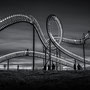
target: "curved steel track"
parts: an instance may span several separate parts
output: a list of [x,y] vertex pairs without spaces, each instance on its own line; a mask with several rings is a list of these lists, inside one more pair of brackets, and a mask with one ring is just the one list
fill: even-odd
[[[57,17],[58,16],[53,15],[49,15],[46,22],[46,27],[49,38],[58,50],[59,50],[65,54],[81,62],[84,62],[84,59],[81,57],[69,51],[61,46],[60,44],[62,41],[68,43],[78,44],[82,44],[84,42],[81,40],[76,40],[65,38],[63,36],[63,32],[62,27],[60,21]],[[38,22],[34,17],[30,15],[28,16],[29,15],[15,14],[17,15],[13,15],[8,17],[1,20],[0,21],[0,31],[4,30],[4,28],[6,28],[10,26],[11,25],[21,22],[25,22],[30,24],[33,25],[33,26],[37,32],[40,39],[44,46],[48,49],[48,45],[49,45],[45,37],[44,36],[44,35],[40,26]],[[53,19],[57,24],[60,34],[59,33],[58,37],[54,37],[51,32],[49,28],[50,26],[49,22],[50,22],[51,19]],[[54,58],[54,62],[56,58],[57,59],[59,63],[60,60],[68,64],[69,67],[71,65],[72,67],[72,63],[70,61],[69,62],[67,58],[66,60],[53,56],[50,57]],[[9,53],[8,55],[4,56],[1,56],[0,58],[0,62],[2,62],[6,60],[8,56],[9,55],[9,57],[13,57],[14,58],[12,54],[10,55]],[[90,61],[86,60],[86,64],[90,64]],[[86,35],[85,38],[87,39],[89,36],[90,35]],[[43,53],[42,55],[39,51],[39,53],[38,56],[40,53],[43,57]],[[58,39],[58,42],[55,40]],[[36,52],[35,53],[37,56]]]
[[[33,55],[33,51],[18,51],[16,52],[11,53],[1,56],[0,59],[0,63],[1,63],[8,60],[12,60],[14,58],[25,56],[26,56],[28,52],[28,56],[32,57]],[[50,56],[53,58],[51,59],[53,62],[58,62],[58,63],[63,65],[66,66],[73,68],[73,63],[71,62],[69,62],[61,58],[59,58],[55,56]],[[35,57],[45,59],[45,54],[44,53],[35,51]],[[49,57],[49,56],[47,53],[47,61]],[[57,61],[56,60],[57,58]]]

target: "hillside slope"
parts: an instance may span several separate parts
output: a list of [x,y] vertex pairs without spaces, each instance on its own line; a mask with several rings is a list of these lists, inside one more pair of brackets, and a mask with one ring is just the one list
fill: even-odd
[[86,89],[86,88],[89,89],[90,87],[90,72],[89,70],[85,71],[40,71],[42,70],[38,71],[37,70],[35,71],[24,70],[16,71],[2,71],[4,70],[0,71],[0,90],[3,89],[14,89],[12,88],[19,89],[27,88],[34,89],[54,89],[54,88],[58,90],[61,89]]

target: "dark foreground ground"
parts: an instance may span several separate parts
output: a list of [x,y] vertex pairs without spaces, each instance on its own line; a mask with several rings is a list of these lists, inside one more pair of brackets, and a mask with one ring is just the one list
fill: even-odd
[[89,90],[90,88],[90,73],[89,69],[88,71],[28,71],[30,70],[26,71],[25,70],[15,71],[5,71],[1,70],[0,73],[0,90],[7,89],[25,89],[23,88],[27,89],[29,88],[30,90],[35,89],[40,89],[38,90],[43,89],[41,90],[45,89],[47,90],[47,89],[51,90],[52,89],[58,90],[63,89],[69,89],[67,90],[73,89],[71,90],[80,89],[78,90],[84,89],[82,90],[86,89],[84,90],[88,89]]

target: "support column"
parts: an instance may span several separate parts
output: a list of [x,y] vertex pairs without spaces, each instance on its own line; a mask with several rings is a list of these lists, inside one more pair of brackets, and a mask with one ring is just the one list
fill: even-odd
[[[61,51],[59,49],[59,58],[61,58]],[[61,65],[61,59],[60,62],[60,71],[62,66]]]
[[33,68],[32,68],[34,71],[35,67],[35,29],[33,25]]
[[84,64],[84,71],[85,69],[85,43],[84,41],[83,48],[83,52]]
[[45,46],[45,60],[44,65],[44,69],[47,70],[47,64],[46,62],[47,58],[47,54],[46,56],[47,52],[47,48]]
[[49,40],[49,59],[50,71],[51,69],[51,40]]
[[[45,64],[45,58],[43,58],[43,67]],[[43,48],[43,53],[45,53],[44,46]]]
[[45,46],[45,64],[46,66],[47,54],[47,48]]
[[[56,57],[58,57],[58,51],[56,47]],[[56,62],[56,70],[58,70],[58,63]],[[57,60],[56,60],[57,61]]]
[[84,71],[86,69],[85,66],[85,39],[84,41],[85,37],[85,34],[83,32],[83,42],[84,40],[83,45],[83,53],[84,65]]
[[7,61],[7,70],[9,70],[9,58]]
[[76,58],[74,61],[74,70],[77,70],[76,62]]

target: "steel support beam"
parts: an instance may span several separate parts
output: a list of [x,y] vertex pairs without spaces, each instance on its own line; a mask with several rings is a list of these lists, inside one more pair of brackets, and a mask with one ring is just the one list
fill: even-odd
[[86,69],[85,64],[85,43],[84,41],[83,48],[83,52],[84,64],[84,71]]
[[[59,58],[61,58],[61,51],[59,49]],[[61,59],[60,61],[60,65],[59,63],[60,67],[60,71],[61,70],[61,66],[62,68],[61,63]]]
[[34,71],[35,67],[35,29],[33,25],[33,68],[32,68]]
[[51,69],[51,40],[49,40],[49,59],[50,71]]
[[[45,64],[45,59],[43,57],[43,67]],[[45,53],[45,48],[43,46],[43,53]]]
[[44,68],[42,69],[47,70],[47,66],[46,57],[47,59],[46,54],[46,47],[42,47],[44,48],[45,58],[44,60],[43,58],[43,66]]
[[[58,49],[56,47],[56,57],[58,57]],[[58,70],[58,63],[56,61],[56,70]]]
[[7,61],[7,70],[9,70],[9,58]]
[[47,48],[45,46],[45,64],[46,66],[47,55],[46,56],[47,52]]
[[84,65],[84,71],[86,69],[85,64],[85,33],[83,33],[83,53]]
[[76,61],[76,59],[74,59],[74,70],[77,70]]

